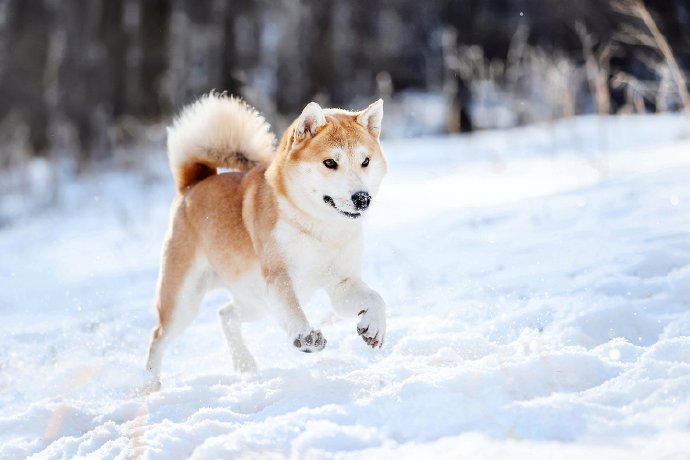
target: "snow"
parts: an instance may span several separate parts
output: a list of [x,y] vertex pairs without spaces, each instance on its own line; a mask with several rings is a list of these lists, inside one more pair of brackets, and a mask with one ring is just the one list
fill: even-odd
[[[176,343],[164,363],[164,382],[160,393],[140,394],[146,348],[155,320],[153,304],[160,246],[174,189],[172,181],[145,181],[138,173],[110,171],[70,185],[60,209],[38,213],[0,230],[0,458],[199,458],[422,458],[688,458],[690,450],[690,123],[679,115],[606,118],[586,117],[546,125],[460,136],[388,141],[384,144],[391,166],[366,226],[365,278],[388,303],[388,338],[383,350],[368,350],[355,331],[355,320],[335,318],[322,294],[305,308],[312,322],[322,329],[329,342],[323,353],[307,355],[292,350],[279,328],[269,320],[245,326],[247,341],[261,370],[255,375],[235,375],[215,312],[227,295],[220,290],[209,295],[196,322]],[[161,175],[165,169],[163,153],[158,152]]]

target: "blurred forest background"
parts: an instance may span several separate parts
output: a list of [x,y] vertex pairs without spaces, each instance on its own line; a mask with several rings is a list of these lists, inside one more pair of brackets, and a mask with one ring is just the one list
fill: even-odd
[[679,0],[311,0],[0,0],[0,196],[27,186],[23,170],[40,160],[78,175],[137,146],[164,147],[164,127],[182,105],[213,89],[240,95],[258,108],[280,131],[311,99],[329,107],[362,108],[377,96],[386,99],[385,135],[399,137],[508,127],[577,115],[690,110],[686,76],[690,63],[690,0]]

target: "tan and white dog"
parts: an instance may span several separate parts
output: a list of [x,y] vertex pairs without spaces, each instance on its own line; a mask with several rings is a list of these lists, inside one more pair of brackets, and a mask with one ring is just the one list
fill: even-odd
[[[164,244],[157,294],[158,326],[154,329],[147,365],[156,386],[160,386],[160,371],[165,348],[194,320],[205,292],[216,287],[226,287],[232,293],[232,302],[220,309],[221,322],[237,371],[253,370],[256,365],[241,336],[241,324],[270,314],[285,331],[292,346],[303,352],[322,351],[327,343],[321,332],[310,325],[301,306],[319,288],[325,289],[336,312],[342,316],[361,317],[356,330],[370,347],[382,347],[386,326],[384,300],[361,280],[362,221],[388,167],[379,142],[384,103],[380,99],[361,112],[322,108],[310,102],[284,134],[276,150],[275,139],[263,117],[241,100],[212,93],[185,107],[168,132],[169,163],[179,192],[172,205],[170,228]],[[218,167],[239,170],[218,174]]]

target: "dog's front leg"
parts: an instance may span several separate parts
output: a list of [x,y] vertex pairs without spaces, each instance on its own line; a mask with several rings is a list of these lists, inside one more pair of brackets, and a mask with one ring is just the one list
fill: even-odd
[[327,342],[320,330],[312,329],[301,307],[294,291],[290,277],[286,270],[273,264],[264,268],[264,275],[267,285],[268,298],[270,307],[280,325],[287,333],[293,345],[302,352],[310,353],[323,350]]
[[367,344],[374,348],[382,346],[385,338],[386,327],[385,304],[381,296],[375,291],[370,288],[358,277],[352,276],[338,282],[327,289],[334,309],[340,316],[362,316],[357,326],[357,331]]

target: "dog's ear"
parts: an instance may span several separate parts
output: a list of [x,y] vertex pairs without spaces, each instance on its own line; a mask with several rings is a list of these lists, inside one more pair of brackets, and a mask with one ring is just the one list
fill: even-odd
[[370,105],[356,117],[356,121],[367,129],[374,137],[378,138],[380,134],[383,114],[383,99],[379,99]]
[[310,102],[303,110],[298,120],[294,133],[294,138],[295,142],[299,142],[307,138],[312,137],[318,132],[318,130],[326,124],[326,120],[322,108],[315,102]]

